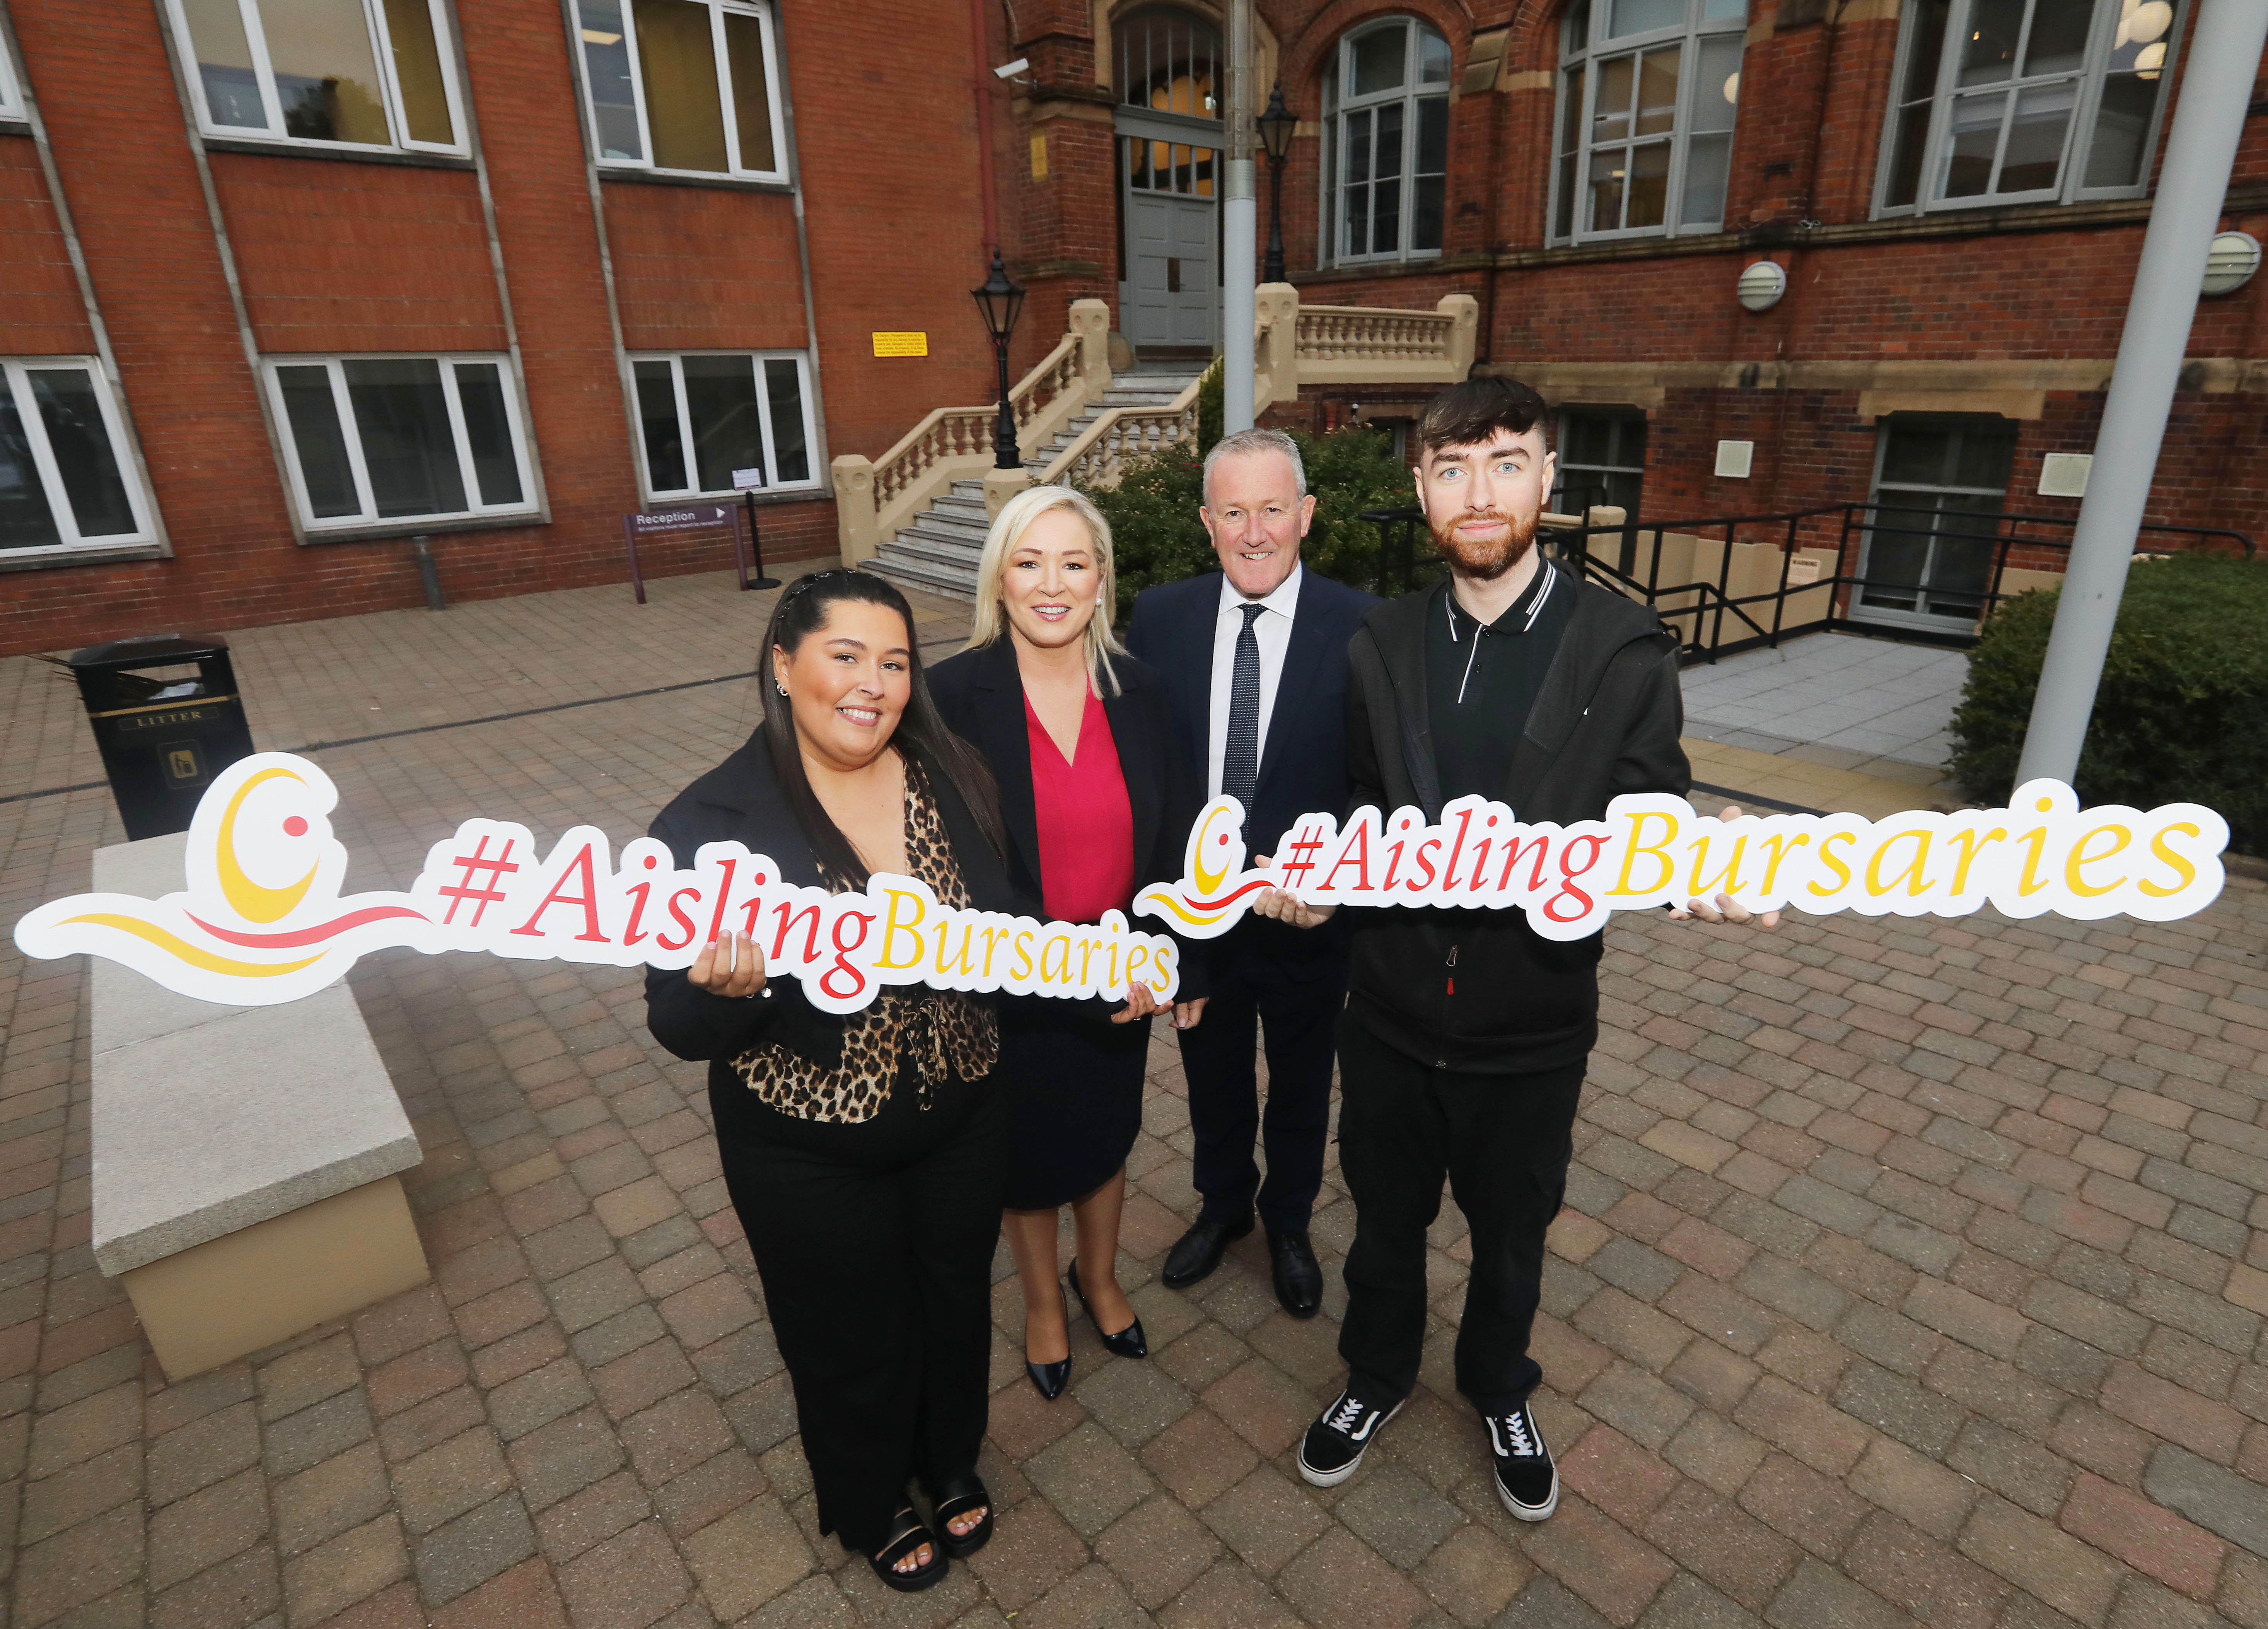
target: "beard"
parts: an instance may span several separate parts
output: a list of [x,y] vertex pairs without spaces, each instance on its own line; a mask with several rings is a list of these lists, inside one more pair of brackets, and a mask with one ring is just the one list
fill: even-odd
[[1445,527],[1431,527],[1437,549],[1458,574],[1483,581],[1494,581],[1515,567],[1532,548],[1541,512],[1522,517],[1499,512],[1479,512],[1482,516],[1503,520],[1508,529],[1503,536],[1485,541],[1469,541],[1458,537],[1455,528],[1460,523],[1476,517],[1475,511],[1460,511]]

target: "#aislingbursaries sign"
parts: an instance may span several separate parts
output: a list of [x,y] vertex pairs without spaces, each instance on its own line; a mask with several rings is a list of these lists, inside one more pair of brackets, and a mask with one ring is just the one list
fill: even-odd
[[[773,861],[735,843],[703,844],[686,868],[651,837],[615,846],[600,829],[578,825],[543,851],[524,825],[476,817],[433,846],[408,891],[343,892],[349,856],[329,827],[337,790],[318,765],[291,754],[264,753],[231,765],[201,801],[188,837],[183,888],[157,899],[89,893],[38,907],[17,923],[15,942],[33,958],[102,955],[183,994],[235,1006],[288,1003],[335,983],[364,955],[393,947],[624,966],[687,967],[723,932],[748,933],[764,951],[768,976],[795,977],[815,1006],[847,1014],[892,985],[1117,1000],[1138,981],[1168,1000],[1179,987],[1182,946],[1167,934],[1138,931],[1116,910],[1087,925],[943,906],[917,879],[878,873],[862,892],[834,894],[784,882]],[[1570,940],[1600,930],[1610,914],[1727,893],[1753,910],[1960,917],[1988,904],[2011,917],[2176,918],[2203,910],[2220,891],[2227,824],[2201,805],[2081,809],[2069,787],[2044,779],[2020,787],[2007,808],[1898,814],[1877,822],[1850,814],[1709,817],[1671,795],[1619,796],[1601,822],[1523,824],[1508,807],[1473,797],[1452,801],[1434,822],[1415,808],[1303,815],[1266,867],[1248,866],[1234,800],[1215,799],[1191,835],[1182,878],[1139,894],[1133,908],[1193,940],[1226,932],[1265,888],[1287,888],[1313,903],[1381,908],[1477,907],[1521,910],[1543,936]]]

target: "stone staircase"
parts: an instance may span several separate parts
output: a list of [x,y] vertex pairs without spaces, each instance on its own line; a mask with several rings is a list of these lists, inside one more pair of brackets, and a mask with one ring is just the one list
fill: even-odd
[[[961,600],[973,600],[979,558],[989,526],[981,477],[958,481],[863,565],[902,587]],[[1039,478],[1048,464],[1108,409],[1116,407],[1161,407],[1168,404],[1200,375],[1198,368],[1177,372],[1142,371],[1118,375],[1108,391],[1042,447],[1023,447],[1025,467]]]

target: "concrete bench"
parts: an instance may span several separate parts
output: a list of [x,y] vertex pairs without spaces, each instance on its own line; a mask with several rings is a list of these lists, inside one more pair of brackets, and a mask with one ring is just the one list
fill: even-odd
[[[224,1007],[173,993],[114,962],[92,959],[92,1249],[100,1272],[122,1282],[168,1379],[198,1374],[423,1282],[431,1276],[397,1174],[421,1163],[420,1147],[351,993],[343,982],[303,1000],[267,1007]],[[180,888],[186,833],[104,848],[94,854],[93,888],[153,898]]]

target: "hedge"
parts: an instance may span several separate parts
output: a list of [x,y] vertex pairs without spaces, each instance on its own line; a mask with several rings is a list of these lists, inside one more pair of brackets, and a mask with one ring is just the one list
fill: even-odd
[[[1116,488],[1087,490],[1112,527],[1119,623],[1123,627],[1140,589],[1218,569],[1218,559],[1197,513],[1202,503],[1201,454],[1221,436],[1219,364],[1216,361],[1201,385],[1198,446],[1169,449],[1133,462]],[[1320,437],[1292,430],[1318,508],[1301,551],[1305,562],[1329,578],[1361,587],[1376,586],[1382,540],[1380,527],[1359,519],[1362,510],[1410,505],[1416,499],[1409,468],[1394,455],[1391,440],[1374,430],[1350,427]],[[1433,551],[1420,526],[1413,547],[1422,560]]]
[[[2233,850],[2255,854],[2268,852],[2268,563],[2188,554],[2135,562],[2130,572],[2075,781],[2082,803],[2149,807],[2177,800],[2203,803],[2228,820]],[[1954,775],[1970,796],[1988,805],[2004,803],[2012,788],[2058,597],[2051,588],[2020,594],[1990,619],[1970,658],[1968,680],[1952,725]]]

